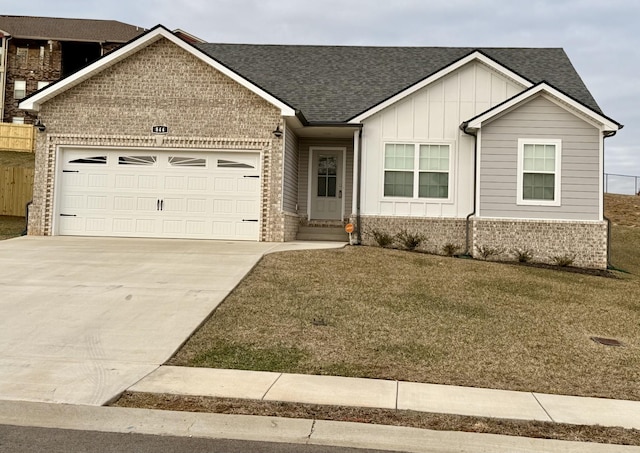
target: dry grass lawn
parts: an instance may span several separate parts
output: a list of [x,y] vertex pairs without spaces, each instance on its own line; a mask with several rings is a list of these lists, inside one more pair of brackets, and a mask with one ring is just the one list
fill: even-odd
[[[266,256],[169,363],[173,365],[244,369],[366,377],[550,393],[640,400],[640,258],[640,228],[616,226],[613,231],[613,264],[632,273],[614,272],[618,279],[530,267],[452,258],[369,247],[349,247],[337,250],[291,252]],[[592,342],[591,335],[619,339],[625,346],[612,348]]]
[[0,216],[0,240],[2,240],[18,236],[20,236],[24,230],[25,226],[25,217]]

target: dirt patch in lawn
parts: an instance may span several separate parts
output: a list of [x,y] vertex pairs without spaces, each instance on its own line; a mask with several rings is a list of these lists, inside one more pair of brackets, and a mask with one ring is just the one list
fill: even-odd
[[536,438],[629,445],[640,445],[640,431],[630,429],[560,424],[547,422],[521,421],[452,415],[363,408],[324,406],[316,405],[212,398],[126,392],[114,405],[121,407],[136,407],[140,408],[228,414],[238,414],[340,421],[401,426],[435,430],[498,434]]
[[25,228],[25,217],[0,216],[0,240],[16,237],[21,235]]

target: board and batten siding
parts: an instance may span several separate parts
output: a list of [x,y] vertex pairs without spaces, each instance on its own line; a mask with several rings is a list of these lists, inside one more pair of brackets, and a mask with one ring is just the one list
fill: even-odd
[[[473,210],[473,167],[474,139],[461,131],[459,127],[462,122],[468,120],[524,90],[523,86],[479,62],[471,62],[441,79],[421,89],[393,105],[364,120],[363,136],[361,213],[365,215],[464,218]],[[450,200],[389,197],[383,196],[384,174],[384,143],[450,144],[451,148],[451,170],[449,178]]]
[[299,188],[298,181],[299,149],[299,140],[296,134],[288,126],[285,131],[283,170],[283,211],[295,214],[297,209]]
[[[565,220],[599,220],[600,186],[600,130],[544,96],[539,96],[481,127],[479,200],[478,213],[479,217]],[[517,205],[517,166],[518,142],[519,138],[561,139],[561,206],[543,206]]]
[[299,186],[298,199],[298,213],[302,216],[306,216],[308,212],[309,170],[309,154],[310,148],[322,147],[331,148],[346,148],[345,184],[343,190],[343,196],[345,200],[345,217],[348,217],[352,210],[353,194],[353,182],[354,144],[352,139],[299,138],[299,154],[298,177]]

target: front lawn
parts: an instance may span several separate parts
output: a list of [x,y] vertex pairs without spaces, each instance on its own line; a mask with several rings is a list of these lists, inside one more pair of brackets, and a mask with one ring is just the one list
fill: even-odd
[[[266,256],[169,363],[175,365],[279,371],[283,372],[366,377],[574,395],[640,400],[640,246],[640,229],[614,227],[614,254],[621,254],[617,267],[626,268],[634,274],[615,273],[620,278],[608,278],[546,269],[444,257],[368,247],[349,247],[338,250],[290,252]],[[614,338],[625,344],[620,348],[593,343],[591,336]]]

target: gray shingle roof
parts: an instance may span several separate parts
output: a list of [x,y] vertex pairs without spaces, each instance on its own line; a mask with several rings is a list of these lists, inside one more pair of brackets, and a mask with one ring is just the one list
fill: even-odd
[[16,38],[31,39],[47,39],[66,41],[110,42],[123,43],[128,41],[144,32],[143,28],[116,21],[110,20],[77,19],[23,16],[15,16],[1,15],[0,20],[0,30],[5,32]]
[[476,50],[480,51],[496,61],[534,83],[545,81],[597,112],[602,113],[596,102],[575,70],[563,49],[557,48],[476,48],[320,46],[219,44],[208,43],[196,45],[203,51],[257,85],[301,112],[309,122],[345,122]]

